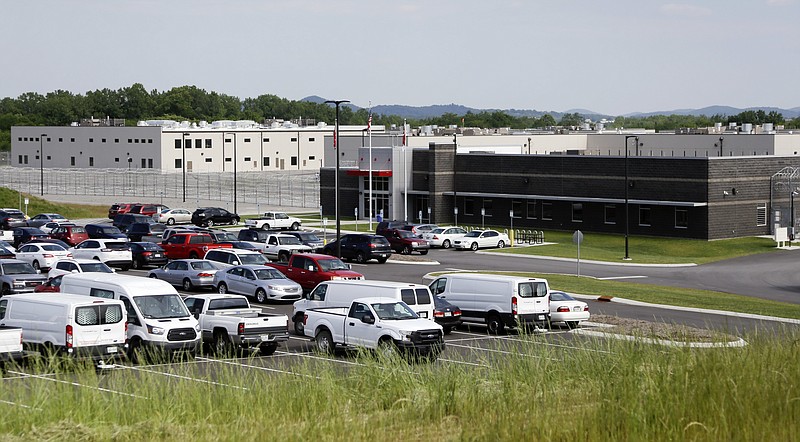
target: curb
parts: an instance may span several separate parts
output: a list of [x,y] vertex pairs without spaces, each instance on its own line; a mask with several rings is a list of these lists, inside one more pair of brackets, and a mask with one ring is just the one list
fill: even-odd
[[[604,261],[586,260],[581,259],[581,263],[604,265],[638,267],[663,267],[667,268],[672,267],[691,267],[698,265],[694,263],[664,264],[659,264],[621,263]],[[509,253],[503,253],[483,251],[478,251],[474,254],[480,254],[498,256],[526,258],[529,259],[538,259],[571,262],[577,262],[577,259],[571,258],[555,257],[535,255],[525,255]]]
[[632,336],[628,335],[614,334],[580,329],[573,332],[577,334],[595,337],[609,338],[621,340],[632,341],[649,344],[656,344],[666,346],[688,348],[733,348],[747,346],[747,342],[740,338],[734,341],[724,342],[687,342],[667,340]]
[[388,259],[386,263],[404,264],[409,265],[442,265],[437,261],[404,261]]

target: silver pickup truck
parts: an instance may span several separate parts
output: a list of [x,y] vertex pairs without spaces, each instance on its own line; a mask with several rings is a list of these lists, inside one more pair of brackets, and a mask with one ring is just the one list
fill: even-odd
[[188,297],[184,300],[189,310],[197,319],[200,325],[203,343],[213,346],[214,350],[219,354],[231,353],[239,349],[245,350],[258,349],[261,355],[272,355],[276,350],[280,342],[288,341],[288,316],[281,314],[264,314],[261,309],[251,307],[246,297],[238,295],[220,294],[210,294],[208,295],[195,295]]

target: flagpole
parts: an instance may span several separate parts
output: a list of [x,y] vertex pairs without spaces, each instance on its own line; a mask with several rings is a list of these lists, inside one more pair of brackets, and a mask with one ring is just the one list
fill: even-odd
[[373,175],[372,166],[373,162],[372,151],[371,123],[372,119],[371,108],[371,102],[369,102],[370,109],[369,113],[368,122],[369,150],[369,217],[369,231],[372,232],[373,226],[372,227],[373,215]]

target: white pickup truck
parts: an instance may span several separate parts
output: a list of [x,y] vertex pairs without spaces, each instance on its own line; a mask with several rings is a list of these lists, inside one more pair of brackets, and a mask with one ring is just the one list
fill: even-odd
[[209,294],[189,296],[184,300],[189,310],[197,319],[200,325],[203,343],[212,345],[217,354],[231,353],[237,349],[259,349],[261,355],[272,355],[276,350],[280,342],[288,341],[288,316],[281,314],[263,314],[261,309],[251,307],[246,297],[238,295]]
[[4,372],[6,363],[12,361],[20,361],[24,355],[23,351],[22,336],[22,329],[17,327],[0,326],[0,374]]
[[301,220],[295,217],[291,217],[287,214],[283,212],[266,212],[259,218],[245,220],[245,225],[249,227],[267,230],[274,229],[278,229],[299,230],[301,224]]
[[349,307],[316,308],[308,309],[304,314],[304,335],[314,338],[318,351],[333,354],[338,346],[360,347],[377,350],[383,354],[399,353],[405,356],[435,360],[444,348],[443,331],[441,326],[427,319],[421,319],[406,303],[391,298],[370,297],[355,299]]
[[295,236],[283,234],[270,234],[266,239],[265,244],[267,245],[260,251],[269,259],[286,263],[291,255],[295,253],[309,253],[314,250],[310,247],[305,245]]

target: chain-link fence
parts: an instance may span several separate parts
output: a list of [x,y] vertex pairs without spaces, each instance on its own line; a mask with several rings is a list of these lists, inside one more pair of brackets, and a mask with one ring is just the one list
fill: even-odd
[[211,173],[190,172],[185,175],[177,173],[164,173],[151,169],[47,169],[11,167],[0,167],[0,180],[6,187],[36,195],[41,191],[42,182],[39,178],[43,175],[44,194],[168,198],[182,198],[185,192],[187,201],[208,200],[226,202],[232,201],[235,191],[239,203],[278,206],[314,208],[319,208],[319,173],[312,171],[255,171],[237,173],[235,178],[233,172]]

